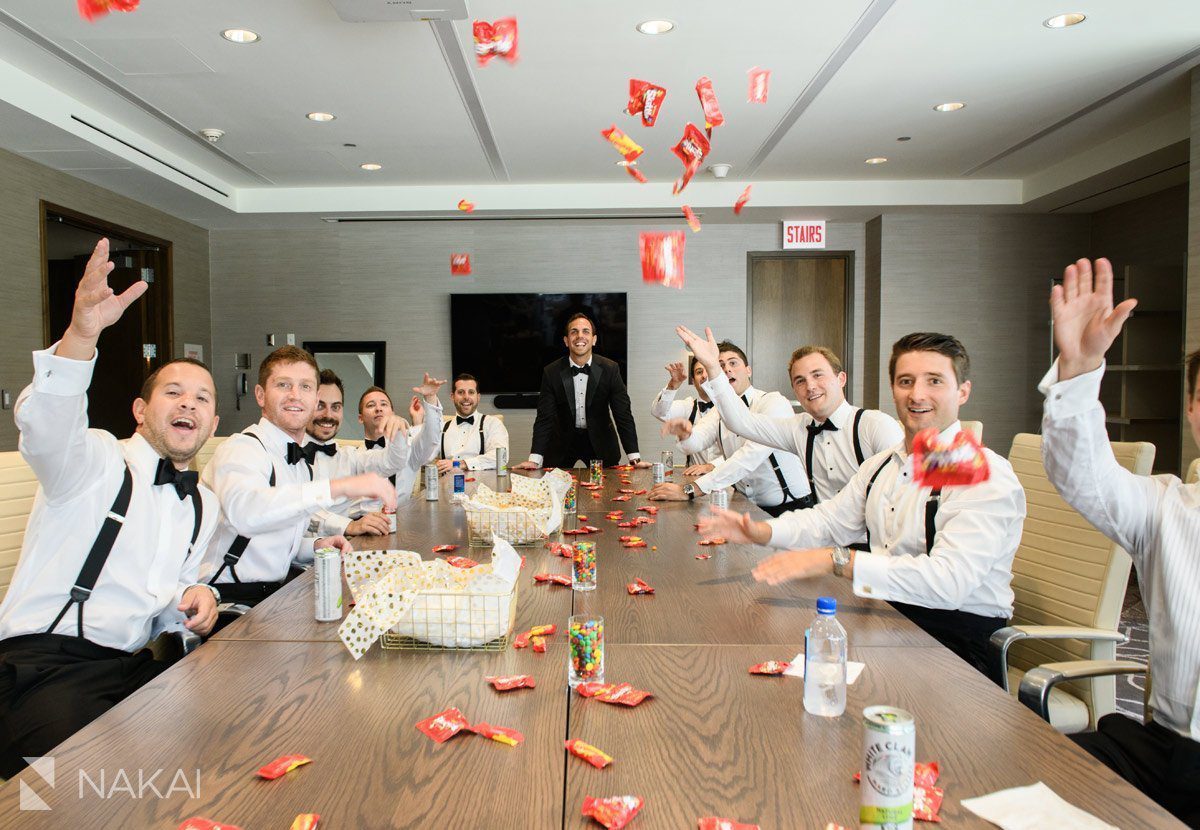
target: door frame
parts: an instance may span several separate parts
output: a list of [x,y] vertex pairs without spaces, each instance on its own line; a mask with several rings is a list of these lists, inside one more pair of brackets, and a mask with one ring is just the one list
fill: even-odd
[[161,344],[159,362],[164,363],[174,358],[173,293],[173,242],[138,231],[43,200],[39,200],[39,226],[42,291],[42,327],[44,348],[52,346],[49,315],[49,281],[47,261],[47,231],[49,214],[60,215],[77,227],[94,232],[106,237],[119,236],[141,244],[157,247],[164,256],[164,274],[155,274],[155,281],[161,283],[162,287],[159,325],[166,342]]
[[790,258],[801,259],[824,259],[841,258],[846,261],[845,324],[844,342],[841,346],[841,360],[848,377],[847,386],[853,391],[855,316],[854,312],[855,288],[855,254],[853,250],[815,249],[801,250],[747,251],[746,289],[746,325],[747,337],[746,352],[753,354],[753,266],[757,260]]

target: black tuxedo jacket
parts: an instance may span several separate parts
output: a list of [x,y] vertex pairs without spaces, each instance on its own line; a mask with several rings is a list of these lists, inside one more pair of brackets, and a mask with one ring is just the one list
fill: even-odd
[[[638,453],[637,435],[628,394],[617,364],[611,360],[593,353],[585,400],[587,430],[593,448],[608,467],[619,463],[622,445],[627,453]],[[575,398],[574,377],[568,357],[563,357],[544,367],[532,443],[532,453],[543,455],[543,467],[565,466],[564,455],[569,452],[575,427]]]

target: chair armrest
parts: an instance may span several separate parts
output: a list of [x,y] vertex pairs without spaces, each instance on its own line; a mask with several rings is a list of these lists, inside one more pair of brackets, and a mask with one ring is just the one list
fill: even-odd
[[999,629],[992,634],[990,640],[993,647],[997,649],[1003,690],[1009,692],[1007,665],[1007,653],[1012,644],[1025,639],[1073,639],[1105,641],[1123,644],[1128,642],[1128,635],[1116,630],[1085,627],[1063,626],[1016,625]]
[[234,617],[239,617],[249,612],[251,607],[243,604],[235,603],[222,603],[217,606],[218,614],[228,615]]
[[202,642],[201,636],[187,629],[183,629],[172,633],[179,638],[182,654],[186,656],[196,649]]
[[1044,720],[1049,721],[1049,697],[1054,686],[1061,682],[1102,676],[1140,674],[1147,673],[1147,665],[1131,661],[1119,660],[1082,660],[1047,664],[1030,669],[1023,677],[1018,692],[1018,699],[1035,712]]

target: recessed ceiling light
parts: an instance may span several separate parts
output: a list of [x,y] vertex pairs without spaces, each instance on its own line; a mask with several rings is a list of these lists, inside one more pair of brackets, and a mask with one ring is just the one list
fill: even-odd
[[261,38],[259,34],[250,30],[237,28],[232,28],[221,31],[221,36],[228,41],[239,44],[250,44],[258,42]]
[[880,164],[887,162],[889,160],[885,157],[873,157],[865,160],[865,163],[873,165]]
[[382,165],[377,163],[364,163],[360,165],[361,169],[365,171],[377,171],[382,169]]
[[1053,16],[1042,22],[1046,28],[1059,29],[1076,25],[1082,22],[1086,19],[1086,15],[1079,13],[1067,13]]
[[959,102],[949,102],[943,103],[934,106],[933,109],[938,112],[952,112],[960,110],[966,106],[965,103]]
[[667,20],[647,20],[638,24],[636,28],[640,33],[650,35],[658,35],[668,33],[674,29],[674,23]]
[[305,116],[310,120],[317,122],[330,122],[336,119],[335,115],[329,113],[319,112],[310,112]]

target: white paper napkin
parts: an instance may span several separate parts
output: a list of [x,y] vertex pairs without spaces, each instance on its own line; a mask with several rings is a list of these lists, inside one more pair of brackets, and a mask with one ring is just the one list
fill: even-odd
[[[789,668],[783,672],[784,675],[802,678],[804,677],[804,672],[805,656],[803,651],[792,660]],[[847,661],[847,685],[852,685],[859,676],[865,667],[864,663],[851,661]]]
[[1048,827],[1057,830],[1117,830],[1119,829],[1074,806],[1060,797],[1042,782],[1031,785],[1007,789],[979,797],[961,800],[962,806],[984,819],[997,825],[1006,830],[1041,830]]

